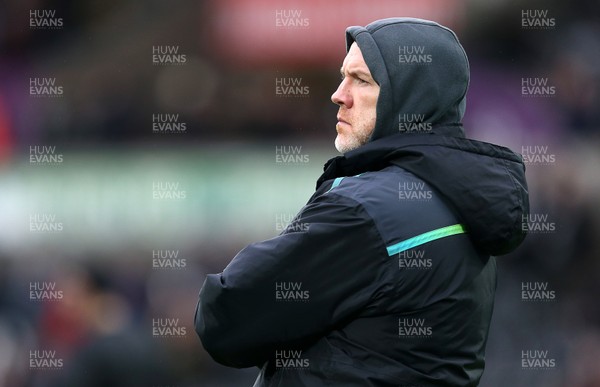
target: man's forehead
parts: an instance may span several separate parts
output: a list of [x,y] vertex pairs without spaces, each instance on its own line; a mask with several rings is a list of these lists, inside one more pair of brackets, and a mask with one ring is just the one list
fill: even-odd
[[341,71],[347,70],[348,71],[362,71],[370,74],[368,67],[356,42],[354,42],[351,46],[349,51],[344,59],[342,66]]

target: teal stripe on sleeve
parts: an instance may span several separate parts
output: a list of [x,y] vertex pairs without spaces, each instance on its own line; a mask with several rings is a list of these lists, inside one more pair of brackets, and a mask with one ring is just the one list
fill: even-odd
[[465,227],[461,224],[456,224],[454,225],[448,226],[436,229],[416,236],[392,245],[387,247],[388,256],[391,256],[435,240],[454,235],[466,233]]
[[341,182],[344,178],[345,177],[337,177],[339,178],[335,178],[333,182],[331,187],[330,188],[327,192],[328,192],[337,187]]
[[[335,178],[333,182],[331,187],[330,188],[326,193],[332,190],[338,186],[339,186],[341,182],[345,177],[337,177],[339,178]],[[354,176],[352,177],[358,177],[362,175],[362,173]]]

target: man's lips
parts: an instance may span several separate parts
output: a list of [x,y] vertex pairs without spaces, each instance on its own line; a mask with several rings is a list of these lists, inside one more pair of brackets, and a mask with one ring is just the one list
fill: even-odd
[[343,123],[349,125],[350,125],[350,123],[343,119],[339,116],[337,116],[338,122],[339,123]]

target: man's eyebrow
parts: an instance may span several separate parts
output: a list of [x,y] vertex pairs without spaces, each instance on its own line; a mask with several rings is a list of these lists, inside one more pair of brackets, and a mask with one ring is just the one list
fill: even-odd
[[[353,76],[355,76],[362,75],[371,79],[373,79],[373,78],[369,71],[361,68],[352,68],[348,70],[347,69],[347,73]],[[343,69],[339,70],[341,71],[342,75],[344,75],[344,73]]]

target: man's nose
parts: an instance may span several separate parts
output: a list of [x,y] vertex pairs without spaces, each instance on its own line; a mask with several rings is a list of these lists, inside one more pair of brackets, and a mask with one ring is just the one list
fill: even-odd
[[332,94],[331,99],[332,102],[340,106],[344,106],[347,108],[351,108],[353,103],[352,97],[348,88],[347,80],[345,78],[340,84],[335,92]]

